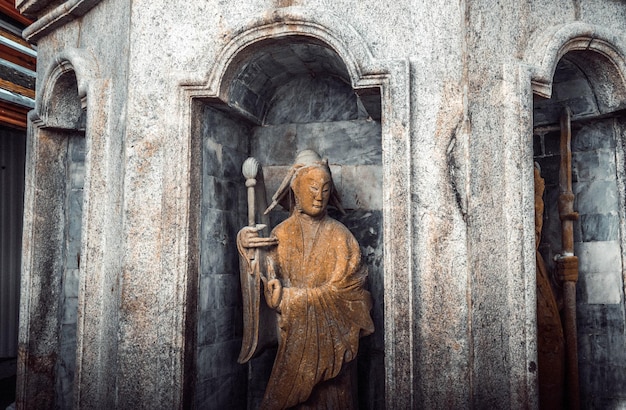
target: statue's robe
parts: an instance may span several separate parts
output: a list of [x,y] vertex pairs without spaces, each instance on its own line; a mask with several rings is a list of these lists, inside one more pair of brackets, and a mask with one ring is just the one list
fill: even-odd
[[363,288],[367,275],[366,270],[361,264],[361,255],[358,243],[346,227],[326,215],[320,220],[314,239],[307,242],[303,233],[301,216],[297,211],[272,231],[280,243],[269,256],[274,264],[277,276],[283,286],[281,301],[278,308],[279,316],[280,341],[277,355],[261,407],[263,409],[308,408],[325,409],[349,409],[354,407],[354,391],[352,377],[346,368],[356,357],[360,337],[372,333],[374,328],[369,312],[371,308],[371,295]]
[[535,191],[535,237],[536,259],[536,280],[537,340],[539,405],[539,409],[562,409],[564,404],[565,378],[565,346],[563,328],[561,322],[560,314],[555,295],[551,283],[548,270],[542,257],[538,250],[542,233],[544,206],[543,196],[545,188],[545,180],[541,177],[539,167],[534,167]]
[[541,255],[537,250],[536,254],[537,268],[537,340],[538,362],[539,405],[539,409],[564,409],[565,374],[565,348],[564,335],[557,303],[550,282],[547,268]]

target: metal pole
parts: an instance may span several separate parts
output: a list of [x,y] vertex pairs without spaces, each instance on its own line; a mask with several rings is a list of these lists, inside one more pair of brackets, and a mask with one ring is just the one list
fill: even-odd
[[564,309],[564,319],[563,323],[566,349],[567,367],[566,379],[568,408],[575,410],[580,409],[579,392],[576,319],[576,284],[578,277],[578,259],[574,254],[574,237],[573,233],[574,221],[578,219],[578,213],[573,210],[574,196],[572,189],[571,160],[571,111],[567,107],[561,117],[561,129],[560,150],[561,158],[559,176],[559,192],[558,206],[562,229],[562,252],[557,259],[557,270],[559,278],[563,281]]

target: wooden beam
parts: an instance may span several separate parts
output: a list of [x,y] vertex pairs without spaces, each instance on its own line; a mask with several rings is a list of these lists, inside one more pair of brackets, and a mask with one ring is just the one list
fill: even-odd
[[29,109],[25,107],[23,107],[5,102],[0,100],[0,125],[2,125],[20,129],[26,129],[27,125],[27,116]]
[[578,361],[577,344],[576,309],[576,284],[578,277],[578,259],[574,254],[574,223],[578,218],[578,213],[574,211],[575,196],[572,190],[571,145],[571,110],[566,106],[561,117],[560,161],[558,209],[561,222],[562,244],[561,255],[556,259],[558,276],[563,282],[563,323],[566,353],[567,409],[580,410]]
[[6,80],[0,78],[0,88],[19,94],[32,99],[35,99],[35,91],[32,89],[24,87]]
[[19,51],[7,46],[3,44],[0,44],[0,59],[3,59],[28,69],[36,72],[36,58],[27,55]]
[[22,15],[14,6],[14,0],[0,0],[0,12],[1,12],[20,23],[24,24],[26,26],[30,25],[33,21]]
[[[11,62],[33,71],[36,71],[36,60],[35,51],[32,45],[19,37],[8,31],[0,28],[0,36],[3,38],[0,44],[0,58]],[[29,53],[24,50],[20,50],[20,48],[24,48],[32,50],[32,53]],[[3,0],[0,0],[0,6]]]

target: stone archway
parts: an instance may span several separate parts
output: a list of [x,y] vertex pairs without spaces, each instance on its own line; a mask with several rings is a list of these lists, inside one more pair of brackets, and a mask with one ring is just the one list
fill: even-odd
[[[411,250],[408,246],[411,227],[404,222],[409,220],[409,202],[399,198],[409,190],[405,185],[409,183],[408,116],[410,109],[408,102],[408,73],[406,60],[375,62],[356,32],[329,16],[314,15],[303,7],[275,11],[266,18],[256,20],[233,35],[216,58],[207,62],[212,68],[204,79],[183,81],[181,97],[185,100],[180,114],[190,125],[181,129],[181,141],[189,147],[189,157],[181,150],[182,159],[190,158],[191,204],[179,203],[180,210],[191,209],[188,216],[181,215],[189,225],[188,250],[201,249],[202,234],[199,230],[203,195],[197,187],[202,186],[202,159],[198,155],[205,144],[199,135],[209,135],[224,126],[234,131],[230,135],[246,135],[241,141],[248,140],[251,128],[263,129],[258,119],[230,101],[230,91],[233,80],[254,52],[264,46],[297,43],[305,43],[339,56],[326,61],[340,62],[344,67],[341,75],[332,77],[358,93],[364,111],[381,112],[380,136],[382,171],[382,229],[385,282],[381,289],[385,303],[383,324],[379,334],[385,334],[385,340],[401,339],[408,343],[399,345],[391,343],[385,345],[384,387],[387,406],[405,406],[411,399],[413,386],[411,382],[413,330],[409,317],[412,316],[410,293],[412,280],[409,271]],[[186,384],[184,402],[189,403],[198,395],[193,393],[194,387],[193,364],[202,360],[196,342],[201,343],[200,334],[196,335],[196,319],[203,302],[202,295],[198,294],[200,265],[196,258],[178,261],[190,268],[185,281],[187,287],[182,296],[187,307],[185,325],[185,375]],[[234,121],[225,120],[210,126],[197,115],[211,110],[213,118],[240,118]],[[326,66],[320,72],[338,72]],[[235,165],[232,172],[239,175],[240,171]],[[245,148],[239,155],[248,155]],[[242,104],[253,111],[252,105]],[[226,142],[230,145],[239,137]],[[222,155],[221,160],[230,160]]]
[[[194,119],[202,138],[202,187],[198,319],[196,405],[200,407],[214,401],[257,407],[262,397],[273,360],[271,350],[246,366],[237,365],[236,359],[240,346],[241,309],[238,292],[238,261],[235,240],[236,232],[246,224],[245,187],[242,183],[241,165],[248,156],[255,156],[262,163],[268,198],[272,195],[298,152],[305,149],[314,149],[329,160],[348,215],[341,220],[357,235],[369,268],[370,287],[375,299],[374,316],[378,332],[362,342],[360,361],[363,399],[374,408],[384,407],[384,354],[382,226],[382,156],[380,116],[380,88],[361,91],[368,97],[362,100],[353,89],[346,66],[334,50],[320,41],[302,36],[287,36],[280,39],[260,42],[245,51],[247,58],[238,62],[231,75],[224,101],[197,101],[195,108]],[[286,216],[280,212],[272,214],[271,226],[275,225]],[[212,391],[218,380],[222,387],[218,392]],[[218,377],[211,377],[216,368],[221,369]],[[219,365],[209,358],[219,358]]]
[[[577,35],[569,39],[559,49],[558,58],[552,62],[552,79],[539,78],[533,83],[534,97],[534,159],[541,165],[542,174],[546,181],[544,228],[540,248],[550,272],[555,270],[554,256],[561,252],[561,225],[558,208],[559,185],[559,117],[566,106],[571,110],[573,191],[576,197],[574,206],[580,217],[574,224],[574,253],[579,257],[579,271],[576,301],[579,379],[581,407],[601,406],[612,400],[603,393],[607,383],[619,376],[613,375],[600,387],[597,382],[600,374],[619,373],[619,352],[606,347],[603,354],[597,354],[597,347],[611,345],[608,340],[621,340],[617,345],[624,343],[623,329],[624,289],[623,265],[624,233],[621,228],[624,220],[624,152],[623,147],[626,99],[622,57],[617,48],[601,38]],[[557,279],[553,281],[553,290],[558,302],[561,293]],[[619,387],[612,388],[609,384],[608,389],[618,391]]]

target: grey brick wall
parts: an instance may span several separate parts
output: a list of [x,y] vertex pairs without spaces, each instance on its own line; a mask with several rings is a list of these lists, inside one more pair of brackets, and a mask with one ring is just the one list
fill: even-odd
[[[575,252],[579,258],[579,281],[577,287],[577,311],[578,345],[581,400],[583,408],[610,408],[626,399],[626,345],[620,226],[620,196],[618,190],[616,159],[616,133],[618,129],[618,121],[612,119],[575,123],[572,140],[572,162],[573,190],[576,196],[575,207],[580,216],[575,225]],[[560,157],[558,150],[559,131],[534,136],[535,158],[542,166],[542,174],[546,180],[544,228],[540,250],[550,267],[554,268],[553,257],[560,252],[561,243],[560,224],[557,205],[558,193],[558,172]]]
[[202,156],[202,188],[199,292],[197,321],[196,398],[196,408],[217,409],[239,409],[247,407],[247,367],[238,364],[237,359],[241,345],[242,329],[242,309],[239,280],[239,263],[236,242],[236,234],[246,223],[246,193],[241,174],[241,165],[247,157],[249,129],[239,121],[232,120],[226,114],[205,106],[201,114]]
[[60,301],[60,344],[59,359],[57,363],[57,395],[60,408],[72,408],[73,385],[76,363],[76,340],[80,267],[83,192],[85,173],[85,136],[78,133],[68,137],[68,152],[66,166],[67,181],[66,186],[65,219],[64,270],[62,274]]

